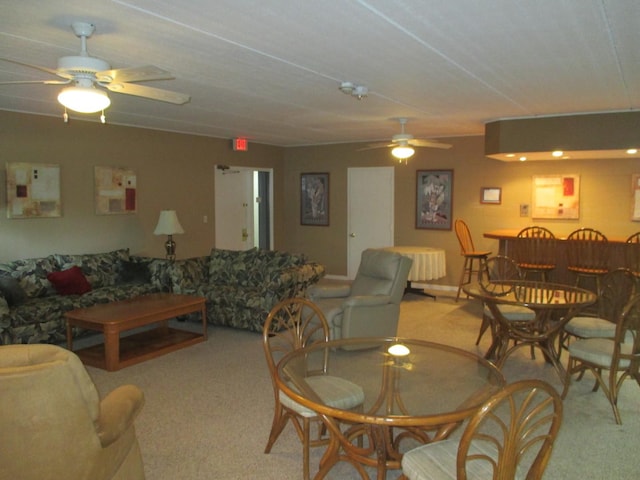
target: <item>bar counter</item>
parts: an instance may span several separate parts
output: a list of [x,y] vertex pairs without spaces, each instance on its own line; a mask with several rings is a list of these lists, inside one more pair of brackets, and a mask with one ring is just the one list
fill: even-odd
[[[558,283],[573,285],[576,280],[574,275],[567,270],[567,242],[564,241],[570,232],[563,234],[558,234],[554,232],[556,236],[556,268],[549,275],[548,281]],[[630,264],[628,252],[629,248],[639,248],[636,246],[632,247],[626,243],[627,237],[614,236],[609,237],[606,232],[601,232],[608,238],[607,248],[609,251],[609,269],[612,270],[616,268],[624,267],[629,268],[634,271],[638,271],[639,266]],[[522,229],[500,229],[486,232],[482,235],[486,238],[499,240],[499,248],[498,250],[500,255],[510,256],[514,250],[514,244],[518,241],[517,235]],[[590,290],[596,288],[589,286]]]

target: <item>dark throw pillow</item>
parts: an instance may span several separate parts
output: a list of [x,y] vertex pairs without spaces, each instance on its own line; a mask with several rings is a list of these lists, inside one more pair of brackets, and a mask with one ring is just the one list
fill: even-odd
[[119,283],[150,283],[151,279],[150,273],[147,262],[140,262],[124,261],[124,260],[120,262],[119,278],[118,276]]
[[47,278],[53,285],[58,294],[63,295],[79,295],[91,291],[91,286],[79,266],[75,266],[66,270],[53,272],[48,274]]
[[5,299],[7,303],[10,307],[21,305],[27,298],[27,296],[20,284],[15,278],[7,276],[0,276],[0,293]]

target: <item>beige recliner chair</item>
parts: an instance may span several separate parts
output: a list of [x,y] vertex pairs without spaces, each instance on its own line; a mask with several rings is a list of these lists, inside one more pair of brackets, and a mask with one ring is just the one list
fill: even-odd
[[0,479],[43,480],[99,480],[103,479],[124,480],[144,479],[144,470],[133,422],[144,403],[144,395],[138,387],[131,385],[120,386],[100,401],[97,390],[82,363],[74,353],[54,345],[34,344],[30,345],[9,345],[0,347]]
[[330,327],[331,339],[396,335],[399,318],[400,304],[403,296],[412,262],[410,258],[403,256],[398,253],[374,249],[368,249],[362,252],[361,261],[355,279],[349,284],[330,285],[316,284],[308,289],[307,296],[320,307]]

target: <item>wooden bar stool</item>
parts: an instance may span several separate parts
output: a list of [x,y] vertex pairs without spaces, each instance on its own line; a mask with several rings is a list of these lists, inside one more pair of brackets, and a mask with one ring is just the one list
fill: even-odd
[[626,250],[625,254],[626,264],[626,268],[630,269],[636,277],[640,277],[640,232],[636,232],[628,237],[626,241]]
[[601,287],[600,282],[601,277],[609,272],[608,263],[608,241],[605,235],[597,230],[590,228],[581,228],[571,233],[567,238],[567,252],[568,264],[567,269],[576,274],[576,279],[575,286],[580,286],[581,280],[587,280],[591,279],[595,280],[595,291],[599,292]]
[[[487,257],[493,252],[489,251],[476,251],[474,246],[472,237],[469,229],[466,223],[462,220],[456,218],[455,223],[455,230],[461,249],[461,254],[464,258],[464,264],[460,278],[459,285],[456,297],[456,302],[458,301],[460,294],[463,285],[470,283],[472,278],[473,274],[479,274],[486,264]],[[477,259],[477,266],[474,265]]]
[[546,228],[538,226],[531,226],[523,229],[518,233],[515,245],[515,258],[519,267],[522,271],[526,280],[530,274],[538,274],[543,282],[548,280],[548,273],[556,268],[556,256],[555,236],[551,231]]

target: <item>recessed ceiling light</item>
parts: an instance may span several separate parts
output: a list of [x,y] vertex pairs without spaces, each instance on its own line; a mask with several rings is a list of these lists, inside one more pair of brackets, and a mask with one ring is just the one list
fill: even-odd
[[638,153],[638,150],[634,148],[631,148],[626,151],[627,154],[631,154],[632,155]]
[[556,157],[561,157],[563,155],[563,151],[557,150],[552,152],[552,156],[558,158]]
[[508,158],[512,158],[515,157],[515,154],[506,154],[507,159]]
[[527,157],[526,156],[522,156],[518,159],[521,161],[526,161],[527,159]]

